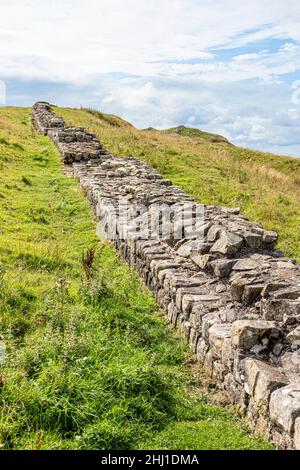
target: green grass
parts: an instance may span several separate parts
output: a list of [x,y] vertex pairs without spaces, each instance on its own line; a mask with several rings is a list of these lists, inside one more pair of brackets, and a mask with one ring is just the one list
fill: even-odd
[[138,277],[117,255],[110,243],[98,242],[92,279],[86,278],[81,262],[83,253],[97,243],[92,212],[85,197],[75,180],[63,174],[59,154],[48,138],[32,133],[30,126],[30,109],[0,108],[0,331],[7,348],[6,362],[0,366],[0,449],[130,449],[153,448],[178,449],[267,449],[272,447],[261,439],[251,436],[240,419],[232,412],[211,404],[207,395],[201,391],[202,372],[198,366],[189,367],[193,362],[184,341],[173,331],[167,328],[150,292],[143,287]]
[[117,126],[111,124],[98,113],[82,110],[60,109],[56,110],[70,123],[84,126],[97,134],[105,146],[114,154],[118,156],[131,155],[144,160],[200,202],[210,204],[241,207],[243,214],[251,219],[262,223],[266,229],[278,231],[280,238],[278,246],[289,256],[300,261],[300,159],[270,154],[217,143],[210,143],[200,138],[197,130],[184,128],[182,132],[176,135],[170,133],[152,130],[144,131],[137,130],[119,118]]

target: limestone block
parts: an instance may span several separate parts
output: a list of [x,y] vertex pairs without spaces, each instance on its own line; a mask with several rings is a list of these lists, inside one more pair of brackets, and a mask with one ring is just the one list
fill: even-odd
[[207,313],[209,314],[205,314],[202,318],[202,334],[203,338],[207,340],[209,344],[209,331],[212,326],[217,323],[220,323],[220,319],[218,313]]
[[261,284],[248,284],[250,285],[246,285],[243,292],[242,299],[245,303],[249,305],[255,302],[259,297],[265,285]]
[[279,338],[280,332],[276,326],[275,322],[260,320],[238,320],[233,323],[231,330],[231,335],[232,343],[237,347],[243,350],[250,350],[254,346],[260,341],[265,338]]
[[213,253],[220,253],[226,255],[235,255],[243,245],[243,238],[233,233],[228,232],[224,230],[221,234],[220,238],[217,240],[213,246],[210,251]]
[[270,395],[275,389],[280,388],[288,384],[288,381],[285,375],[277,368],[271,366],[266,363],[250,358],[245,360],[245,387],[247,387],[247,392],[258,402],[263,402],[268,403]]
[[214,310],[215,309],[217,308],[219,300],[220,300],[218,296],[216,296],[208,294],[189,294],[185,292],[184,291],[182,298],[182,309],[184,313],[190,313],[192,309],[194,303],[201,303],[208,306],[210,310],[212,306]]
[[204,270],[208,268],[213,260],[214,260],[214,257],[210,254],[206,254],[202,255],[198,254],[192,254],[191,256],[191,260],[198,266],[202,269]]
[[231,325],[229,324],[214,324],[214,325],[210,327],[208,334],[209,343],[211,347],[211,351],[214,357],[218,357],[221,358],[222,356],[222,347],[225,339],[229,338],[230,336],[230,331]]
[[287,340],[292,344],[297,344],[298,348],[300,345],[300,326],[297,326],[295,329],[290,332],[287,336]]
[[262,243],[262,235],[253,233],[251,232],[245,232],[243,235],[247,246],[248,246],[253,249],[258,249],[261,247]]
[[270,298],[272,299],[263,299],[261,302],[261,312],[264,319],[269,320],[274,320],[279,322],[283,321],[284,317],[300,317],[300,301],[287,299],[276,299]]
[[295,421],[295,428],[294,441],[294,445],[296,450],[300,450],[300,417],[298,417]]
[[204,362],[205,358],[206,355],[209,349],[209,347],[206,341],[202,338],[198,341],[197,347],[197,351],[196,352],[198,360],[202,363]]
[[271,395],[269,408],[270,414],[271,419],[283,428],[284,430],[293,435],[295,430],[295,425],[296,419],[300,417],[300,387],[292,384],[285,387],[275,390]]
[[207,234],[207,242],[215,242],[219,237],[220,231],[221,233],[222,227],[219,225],[213,225],[209,230]]
[[216,260],[211,262],[211,266],[215,275],[216,276],[220,278],[227,277],[229,276],[235,263],[235,260]]
[[194,329],[190,323],[191,326],[190,331],[190,338],[189,336],[191,349],[192,350],[194,354],[195,353],[197,352],[197,345],[200,338],[199,332]]
[[276,243],[278,239],[278,234],[276,232],[272,231],[264,231],[263,236],[263,241],[266,243]]
[[258,263],[254,260],[250,258],[244,258],[246,259],[241,259],[236,262],[233,267],[233,270],[236,271],[243,271],[256,270],[258,267]]

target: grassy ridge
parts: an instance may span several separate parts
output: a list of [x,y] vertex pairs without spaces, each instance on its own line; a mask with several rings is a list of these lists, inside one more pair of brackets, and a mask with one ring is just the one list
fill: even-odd
[[174,128],[170,128],[161,132],[166,132],[172,134],[183,136],[191,137],[197,139],[201,143],[215,143],[230,144],[228,140],[224,137],[220,135],[207,132],[203,131],[199,129],[188,127],[181,125]]
[[[143,288],[137,275],[131,271],[115,253],[111,245],[96,240],[92,212],[77,183],[63,174],[59,154],[49,139],[32,133],[29,120],[30,109],[0,108],[0,312],[1,330],[7,349],[6,362],[0,366],[0,449],[132,449],[137,448],[196,449],[262,449],[271,447],[262,441],[249,435],[238,418],[222,408],[208,404],[206,396],[199,392],[201,373],[198,369],[192,375],[187,365],[191,360],[184,341],[180,340],[173,331],[167,329],[149,291]],[[83,268],[82,253],[98,243],[92,271]]]
[[220,144],[209,143],[192,134],[175,135],[153,130],[141,131],[132,127],[119,118],[108,115],[110,122],[100,114],[83,110],[61,109],[57,110],[69,123],[81,125],[97,133],[104,145],[117,156],[132,155],[144,160],[202,203],[241,207],[243,214],[253,220],[261,222],[268,229],[278,231],[280,236],[279,246],[287,255],[300,260],[300,159],[281,156]]

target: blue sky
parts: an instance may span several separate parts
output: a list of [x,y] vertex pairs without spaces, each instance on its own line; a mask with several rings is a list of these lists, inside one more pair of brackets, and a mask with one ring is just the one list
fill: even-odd
[[223,134],[237,145],[300,157],[300,0],[273,0],[242,2],[235,0],[100,0],[39,0],[1,0],[0,7],[0,105],[3,100],[3,82],[6,88],[6,101],[8,105],[30,105],[38,99],[45,99],[60,105],[73,106],[92,106],[103,111],[120,115],[142,129],[149,126],[160,128],[183,124]]

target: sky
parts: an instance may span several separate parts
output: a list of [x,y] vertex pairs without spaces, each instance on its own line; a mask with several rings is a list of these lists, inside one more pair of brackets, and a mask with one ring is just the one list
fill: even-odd
[[59,105],[75,107],[86,106],[122,116],[139,128],[166,128],[181,124],[221,134],[236,145],[300,157],[300,0],[251,0],[244,2],[237,0],[124,0],[0,0],[0,104],[29,106],[38,100],[46,100]]

